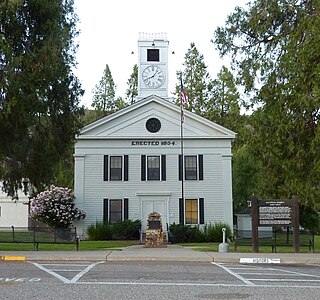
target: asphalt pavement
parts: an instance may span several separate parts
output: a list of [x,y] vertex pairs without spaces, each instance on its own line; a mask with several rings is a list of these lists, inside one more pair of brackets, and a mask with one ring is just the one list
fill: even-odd
[[171,245],[161,248],[147,248],[142,245],[135,245],[119,249],[100,251],[0,251],[0,260],[8,261],[12,260],[41,261],[94,261],[137,261],[190,262],[206,262],[229,263],[239,263],[240,261],[264,263],[268,263],[276,261],[283,264],[320,264],[320,253],[261,253],[209,252],[200,252],[188,247],[184,247],[177,245]]

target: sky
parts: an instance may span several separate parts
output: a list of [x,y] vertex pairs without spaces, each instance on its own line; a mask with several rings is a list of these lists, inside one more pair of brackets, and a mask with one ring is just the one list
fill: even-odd
[[116,0],[112,1],[104,0],[75,0],[75,11],[79,18],[78,28],[80,33],[75,42],[79,45],[76,58],[78,64],[75,73],[79,79],[85,92],[80,104],[90,109],[92,100],[92,90],[102,77],[104,69],[108,64],[116,87],[116,95],[124,98],[127,87],[127,81],[132,73],[134,64],[138,64],[138,40],[140,32],[151,33],[166,33],[169,43],[169,59],[168,63],[169,69],[169,98],[172,94],[177,81],[176,72],[183,69],[184,57],[193,42],[198,50],[204,57],[204,61],[211,78],[215,78],[223,65],[228,65],[228,59],[222,60],[212,41],[216,27],[224,25],[228,15],[232,13],[236,6],[244,6],[250,0],[226,0],[222,1],[208,0],[161,0],[157,1],[145,0]]

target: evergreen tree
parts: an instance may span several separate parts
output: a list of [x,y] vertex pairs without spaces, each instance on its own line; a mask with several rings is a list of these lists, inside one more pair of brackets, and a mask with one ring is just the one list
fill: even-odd
[[176,94],[177,98],[176,103],[180,106],[180,79],[182,79],[187,98],[185,105],[185,109],[198,114],[201,115],[205,113],[208,100],[209,85],[210,77],[205,64],[203,55],[200,54],[194,43],[191,43],[188,51],[185,56],[185,61],[182,65],[185,67],[183,71],[178,71],[177,74],[179,84],[176,87]]
[[138,94],[138,67],[136,63],[133,68],[133,72],[127,82],[128,88],[126,91],[126,98],[127,102],[131,104],[135,103],[136,98]]
[[43,1],[26,0],[22,1],[1,1],[0,6],[0,178],[3,182],[5,191],[12,196],[16,193],[17,189],[22,187],[27,178],[30,182],[29,186],[33,187],[39,190],[53,180],[53,171],[61,158],[66,152],[72,142],[79,127],[79,98],[83,93],[78,80],[72,72],[75,62],[75,56],[76,46],[72,43],[77,34],[76,28],[77,18],[73,9],[73,0],[61,0]]
[[320,99],[320,46],[319,42],[320,36],[320,1],[255,0],[245,8],[236,8],[235,12],[228,17],[225,27],[218,28],[215,34],[215,42],[222,55],[231,54],[234,67],[238,74],[238,78],[248,92],[254,92],[253,104],[258,104],[252,117],[253,133],[250,146],[255,152],[256,157],[262,160],[265,174],[264,188],[263,193],[269,197],[286,198],[296,194],[304,202],[320,201],[320,135],[319,131]]
[[207,109],[207,113],[208,117],[211,121],[215,122],[227,128],[235,131],[239,129],[240,109],[240,95],[237,88],[232,74],[224,65],[221,70],[218,74],[218,78],[212,81],[211,92],[211,98],[208,103]]
[[103,70],[103,75],[101,79],[98,84],[97,84],[93,90],[93,94],[94,94],[92,103],[92,107],[96,110],[102,113],[102,115],[105,115],[116,111],[115,94],[116,86],[113,79],[109,66],[107,64],[104,71]]

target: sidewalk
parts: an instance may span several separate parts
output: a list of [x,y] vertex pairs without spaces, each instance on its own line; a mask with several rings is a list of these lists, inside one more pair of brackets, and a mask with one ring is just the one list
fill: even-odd
[[269,253],[237,253],[201,252],[193,250],[189,248],[176,245],[170,245],[164,248],[146,248],[142,245],[135,245],[118,250],[94,251],[11,251],[0,251],[0,260],[15,260],[38,261],[57,261],[61,262],[80,261],[94,261],[121,262],[136,261],[179,262],[206,262],[229,263],[239,263],[241,258],[256,258],[279,259],[282,264],[320,264],[320,253]]

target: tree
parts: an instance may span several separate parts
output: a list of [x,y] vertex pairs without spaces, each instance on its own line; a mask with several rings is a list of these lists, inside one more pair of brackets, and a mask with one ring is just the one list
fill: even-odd
[[200,115],[206,113],[206,107],[209,96],[208,95],[209,83],[210,77],[207,71],[207,67],[204,62],[204,57],[199,52],[194,43],[191,43],[188,51],[185,56],[185,61],[183,64],[185,68],[183,71],[178,71],[177,74],[179,84],[176,87],[176,94],[177,98],[176,103],[180,105],[180,79],[182,79],[187,98],[185,105],[185,108],[190,111],[194,112]]
[[126,98],[127,102],[131,104],[135,103],[136,96],[138,95],[138,67],[136,63],[133,68],[133,72],[127,82],[128,88],[126,91]]
[[239,81],[244,85],[246,92],[253,92],[252,104],[257,105],[252,116],[253,133],[251,141],[251,147],[255,152],[256,158],[261,160],[266,178],[264,182],[264,193],[270,197],[285,198],[298,195],[302,202],[312,203],[320,200],[320,154],[319,150],[320,146],[319,120],[320,110],[320,86],[319,82],[320,66],[320,33],[318,29],[320,25],[319,1],[295,1],[277,0],[267,1],[257,0],[248,5],[247,9],[238,8],[228,18],[224,28],[218,28],[215,34],[215,40],[221,55],[231,54],[234,68],[237,72]]
[[86,215],[84,212],[75,207],[74,196],[70,189],[52,185],[42,192],[38,194],[30,200],[30,216],[34,219],[48,225],[53,228],[70,228],[74,220],[84,219]]
[[232,74],[224,65],[218,74],[218,78],[212,81],[211,86],[212,84],[210,95],[211,93],[211,99],[208,101],[207,110],[208,117],[211,121],[216,122],[223,126],[232,130],[238,130],[240,114],[240,95],[237,88]]
[[29,186],[39,190],[53,180],[53,169],[73,141],[75,133],[79,130],[79,115],[83,112],[79,105],[79,99],[83,92],[77,79],[72,70],[75,65],[75,55],[76,47],[73,43],[73,39],[78,35],[76,29],[77,17],[74,13],[72,0],[32,1],[1,1],[0,6],[0,143],[0,178],[3,182],[5,191],[12,196],[16,194],[17,189],[22,187],[26,178],[30,181]]
[[232,170],[233,174],[232,180],[233,184],[233,202],[234,212],[238,212],[247,206],[247,202],[251,196],[259,192],[259,186],[261,179],[261,168],[260,164],[256,160],[250,151],[247,145],[243,145],[235,151],[234,150],[233,166]]
[[110,70],[108,64],[107,64],[104,71],[103,70],[103,75],[101,79],[98,84],[97,84],[93,90],[93,94],[94,94],[92,103],[92,107],[96,109],[98,111],[102,112],[102,115],[106,115],[107,113],[111,113],[115,111],[116,111],[115,98],[115,93],[116,87]]

